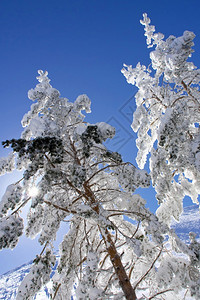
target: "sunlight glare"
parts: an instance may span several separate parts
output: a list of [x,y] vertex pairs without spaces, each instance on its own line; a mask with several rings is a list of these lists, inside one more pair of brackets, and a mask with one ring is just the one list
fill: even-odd
[[36,186],[32,186],[31,189],[30,187],[28,193],[30,197],[36,197],[38,195],[39,191],[37,187]]

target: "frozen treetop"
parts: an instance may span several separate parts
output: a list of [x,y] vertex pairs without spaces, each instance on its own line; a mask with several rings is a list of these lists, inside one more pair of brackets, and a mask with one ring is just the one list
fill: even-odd
[[47,85],[50,81],[50,79],[48,77],[48,72],[47,71],[39,70],[38,71],[39,76],[36,77],[39,82],[42,83],[42,82],[45,83],[46,81]]
[[[91,102],[87,95],[82,95],[78,96],[74,103],[69,102],[68,99],[60,97],[59,91],[54,88],[50,85],[50,79],[47,77],[48,73],[47,71],[38,70],[39,76],[37,77],[39,84],[33,89],[29,90],[28,95],[29,99],[35,102],[31,107],[31,110],[26,114],[24,116],[22,120],[22,126],[26,128],[23,133],[22,137],[28,138],[33,135],[35,137],[43,135],[53,136],[55,135],[60,136],[61,122],[63,127],[63,131],[70,124],[75,123],[79,124],[85,118],[81,111],[85,110],[88,114],[91,112],[90,108]],[[65,122],[63,123],[63,118],[65,118]]]
[[155,46],[155,50],[150,53],[150,57],[152,62],[152,67],[156,72],[156,76],[157,80],[163,73],[166,80],[172,83],[176,80],[180,80],[185,78],[185,73],[194,69],[196,67],[191,63],[186,60],[190,57],[193,51],[192,46],[194,45],[193,40],[195,38],[195,34],[189,31],[185,31],[181,37],[176,38],[175,36],[171,35],[164,41],[164,35],[160,33],[155,33],[155,26],[150,25],[150,20],[147,16],[147,14],[143,14],[143,20],[141,20],[141,24],[145,26],[145,35],[147,39],[147,44],[149,48]]
[[128,66],[124,65],[122,72],[126,78],[128,83],[132,84],[139,88],[135,97],[137,108],[134,113],[132,127],[135,132],[138,132],[138,137],[136,141],[138,152],[136,160],[140,168],[144,168],[149,152],[151,155],[149,160],[151,173],[152,182],[157,194],[158,201],[161,205],[158,210],[157,213],[162,220],[169,223],[172,215],[177,221],[182,211],[182,201],[185,195],[191,197],[192,201],[198,204],[198,196],[200,192],[200,112],[200,70],[195,67],[193,63],[187,60],[192,54],[193,40],[195,36],[193,32],[185,31],[182,36],[176,37],[171,35],[165,40],[163,34],[155,32],[155,27],[150,24],[150,20],[145,13],[141,22],[144,27],[148,47],[152,47],[156,48],[150,54],[150,58],[151,62],[148,68],[138,63],[136,67]]

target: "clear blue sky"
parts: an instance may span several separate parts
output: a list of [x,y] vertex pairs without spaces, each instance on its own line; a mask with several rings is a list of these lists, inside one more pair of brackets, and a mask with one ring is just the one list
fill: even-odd
[[[120,71],[124,63],[136,65],[139,60],[142,64],[149,65],[149,51],[146,46],[143,27],[139,22],[143,13],[147,12],[157,30],[164,33],[166,37],[170,35],[181,36],[184,30],[193,31],[196,35],[193,60],[198,67],[200,48],[200,2],[196,0],[141,1],[127,0],[40,0],[0,0],[0,64],[1,68],[0,83],[0,141],[14,137],[19,139],[22,128],[20,123],[23,116],[29,109],[31,102],[27,97],[27,91],[36,85],[37,69],[48,70],[52,85],[60,91],[62,96],[66,97],[73,102],[79,94],[86,93],[92,101],[92,114],[88,116],[87,120],[93,123],[103,121],[108,121],[117,128],[118,138],[110,143],[109,147],[114,150],[120,150],[125,160],[134,162],[136,154],[135,135],[130,128],[132,117],[130,113],[134,108],[134,100],[127,102],[135,93],[136,89],[128,84]],[[40,250],[33,241],[29,242],[24,239],[14,251],[5,250],[0,253],[0,274],[33,258]],[[0,180],[0,196],[4,192],[7,184],[16,179],[11,176],[2,176]],[[148,204],[154,210],[156,205],[153,192],[148,192],[145,197],[149,199]],[[0,156],[5,156],[6,152],[0,146]]]

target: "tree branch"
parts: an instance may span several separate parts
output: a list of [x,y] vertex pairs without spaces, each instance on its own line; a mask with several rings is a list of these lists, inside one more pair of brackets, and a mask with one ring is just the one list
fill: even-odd
[[30,197],[24,201],[16,210],[11,213],[11,215],[13,215],[21,209],[19,208],[21,208],[32,198]]
[[50,206],[52,206],[56,208],[57,209],[59,209],[66,212],[72,214],[70,213],[74,214],[77,214],[77,211],[71,210],[69,210],[65,208],[59,206],[48,201],[44,200],[43,202]]
[[174,291],[171,289],[167,289],[169,290],[162,291],[157,293],[149,298],[147,299],[150,300],[156,297],[157,296],[170,291]]
[[137,287],[145,277],[146,277],[153,267],[155,263],[160,256],[162,252],[163,249],[162,246],[158,254],[152,263],[150,267],[146,272],[140,279],[136,284],[134,288],[134,291]]
[[54,294],[53,299],[54,300],[56,296],[61,285],[61,283],[59,283],[56,289]]

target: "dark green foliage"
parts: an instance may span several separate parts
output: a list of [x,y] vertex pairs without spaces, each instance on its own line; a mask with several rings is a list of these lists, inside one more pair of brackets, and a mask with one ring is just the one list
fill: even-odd
[[97,125],[88,125],[86,129],[81,136],[81,140],[82,140],[84,146],[83,147],[83,153],[85,157],[89,157],[90,153],[90,149],[93,145],[93,142],[98,143],[96,144],[102,143],[102,139],[101,134],[99,130]]
[[28,141],[24,139],[14,139],[3,141],[2,144],[4,148],[7,147],[11,146],[12,147],[14,152],[18,152],[20,158],[21,156],[28,155],[29,160],[34,160],[37,155],[39,154],[43,154],[48,153],[52,156],[58,157],[58,155],[61,159],[63,152],[63,147],[62,142],[61,140],[54,137],[51,137],[47,136],[45,137],[38,137],[32,140]]
[[100,134],[100,132],[97,125],[89,125],[85,131],[82,135],[81,138],[83,142],[86,140],[90,139],[97,143],[101,143],[102,141]]
[[32,140],[28,141],[24,139],[14,139],[3,141],[2,144],[4,148],[11,146],[13,149],[13,151],[18,153],[19,158],[23,157],[29,159],[31,163],[26,171],[25,170],[24,177],[26,179],[28,179],[36,173],[38,169],[43,167],[48,154],[48,156],[52,164],[62,163],[63,159],[64,149],[61,139],[55,137],[51,137],[47,136],[45,137],[38,137]]
[[72,172],[70,178],[70,179],[75,187],[76,187],[80,188],[85,181],[86,179],[86,169],[84,167],[77,165],[73,165]]
[[15,247],[17,243],[19,238],[23,233],[23,227],[24,229],[23,223],[23,219],[20,217],[16,217],[12,215],[8,216],[10,217],[4,217],[0,219],[0,229],[1,233],[0,240],[0,250],[4,248],[11,248],[11,249]]
[[121,162],[122,164],[122,159],[121,154],[117,153],[119,152],[106,151],[104,155],[105,158],[108,158],[114,161],[115,162],[120,164]]

